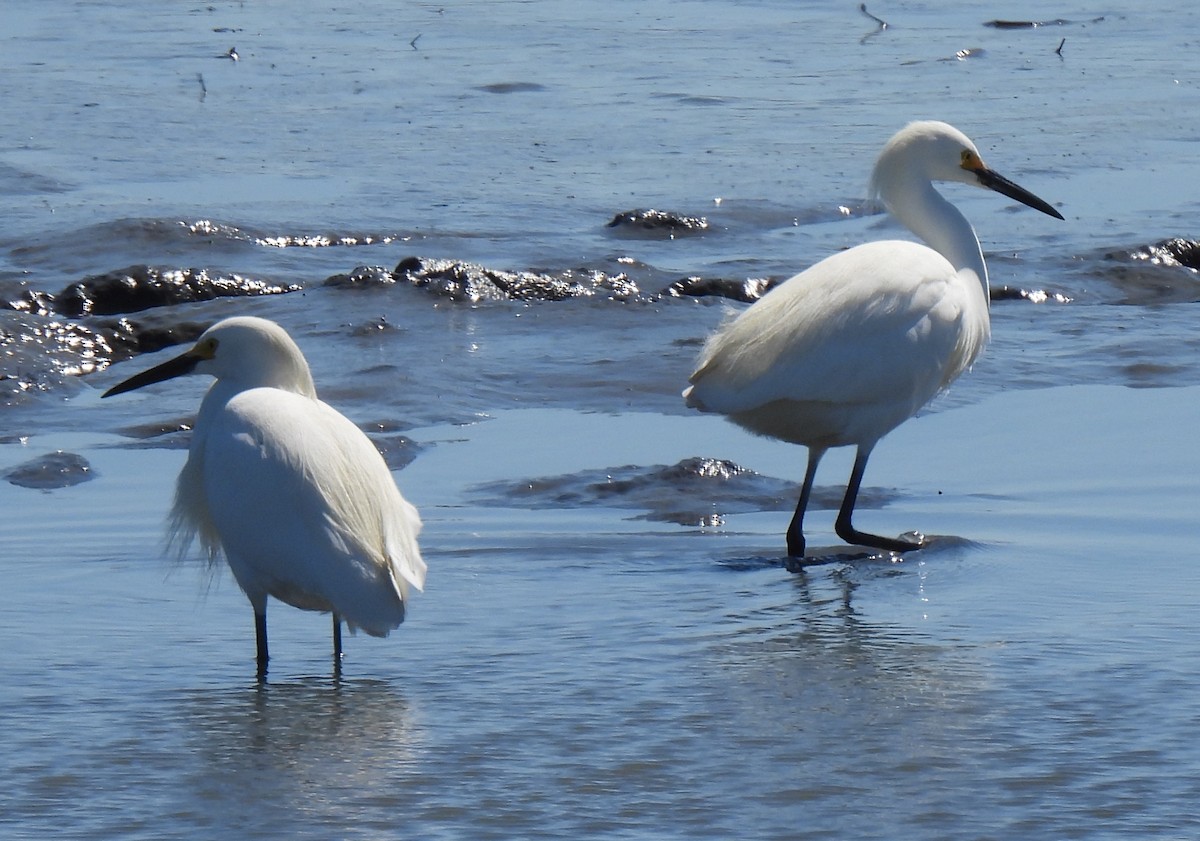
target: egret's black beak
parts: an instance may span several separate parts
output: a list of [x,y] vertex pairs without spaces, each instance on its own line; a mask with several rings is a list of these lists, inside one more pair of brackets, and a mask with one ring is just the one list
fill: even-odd
[[104,398],[191,373],[202,358],[190,351],[152,368],[135,375],[108,389],[101,397]]
[[981,185],[1022,203],[1032,208],[1059,219],[1065,218],[1049,204],[1013,182],[986,167],[981,167],[973,170]]

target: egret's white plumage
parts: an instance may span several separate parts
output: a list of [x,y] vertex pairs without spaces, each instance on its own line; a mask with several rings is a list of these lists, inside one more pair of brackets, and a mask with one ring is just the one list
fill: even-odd
[[265,614],[268,595],[298,608],[334,613],[335,653],[340,654],[340,621],[376,636],[385,636],[403,621],[409,585],[422,589],[427,571],[416,542],[421,524],[417,510],[401,496],[382,457],[364,433],[340,413],[318,399],[307,362],[290,336],[277,324],[258,318],[229,318],[208,329],[187,353],[112,387],[104,397],[188,373],[209,374],[217,378],[203,399],[195,424],[188,459],[178,479],[171,519],[172,540],[183,550],[196,538],[214,563],[222,553],[255,612],[260,673],[265,673],[267,654]]
[[932,181],[956,181],[995,190],[1059,219],[1061,215],[1048,204],[987,168],[974,144],[958,130],[942,122],[914,122],[888,141],[874,168],[870,188],[892,215],[928,244],[897,240],[867,243],[829,257],[779,285],[709,338],[684,396],[689,407],[723,414],[750,431],[809,447],[809,463],[796,512],[788,532],[789,556],[804,555],[802,520],[818,462],[829,447],[856,445],[856,461],[837,522],[837,533],[848,541],[895,551],[915,548],[919,543],[861,533],[850,522],[867,457],[878,440],[912,415],[971,365],[990,336],[987,270],[977,237],[967,219],[932,187]]

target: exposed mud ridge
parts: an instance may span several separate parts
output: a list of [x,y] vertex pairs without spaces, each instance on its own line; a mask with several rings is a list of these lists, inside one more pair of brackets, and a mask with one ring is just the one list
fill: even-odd
[[95,315],[117,315],[177,304],[211,300],[224,297],[238,297],[280,294],[301,289],[294,285],[284,286],[235,274],[215,274],[206,269],[185,269],[136,265],[86,278],[68,286],[56,294],[30,290],[17,300],[8,302],[11,309],[43,315],[60,315],[72,318]]
[[[690,526],[720,525],[726,515],[762,511],[793,511],[798,497],[798,484],[760,474],[725,459],[691,457],[672,465],[631,465],[534,479],[488,483],[475,487],[471,492],[483,504],[520,508],[578,508],[595,506],[643,511],[634,518]],[[841,503],[842,487],[814,487],[810,509],[836,508]],[[864,487],[859,499],[860,507],[879,507],[895,496],[892,492]]]
[[391,471],[398,471],[412,463],[419,454],[434,445],[420,443],[399,432],[393,422],[381,421],[359,425],[361,429],[371,440]]
[[1171,238],[1149,245],[1136,248],[1128,253],[1128,258],[1137,261],[1144,261],[1150,264],[1172,267],[1185,267],[1195,271],[1200,269],[1200,241],[1181,238]]
[[610,273],[597,269],[568,269],[555,272],[495,269],[458,260],[410,256],[400,261],[392,272],[378,266],[358,266],[350,273],[331,276],[324,281],[325,286],[363,289],[406,283],[450,300],[474,303],[489,301],[557,301],[585,297],[622,301],[714,296],[746,302],[756,301],[779,281],[763,278],[744,279],[689,277],[676,280],[660,290],[644,290],[639,282],[625,273]]
[[1200,301],[1200,241],[1181,238],[1173,238],[1123,251],[1104,253],[1105,262],[1095,271],[1118,291],[1116,302],[1133,305],[1148,305],[1178,303],[1189,303]]
[[11,468],[0,475],[11,484],[21,487],[45,491],[74,486],[94,478],[95,474],[86,458],[77,454],[59,450],[22,463]]
[[96,321],[96,331],[110,347],[110,361],[119,361],[145,353],[152,353],[165,348],[194,342],[211,323],[166,317],[149,316],[141,319],[122,318],[113,320],[103,319]]
[[678,237],[701,234],[709,230],[709,223],[706,218],[685,215],[673,212],[653,209],[637,209],[617,213],[606,226],[618,235],[634,238],[655,238],[674,239]]
[[[554,301],[582,297],[600,297],[623,300],[640,297],[641,290],[625,273],[611,274],[597,270],[564,270],[553,274],[535,271],[509,271],[492,269],[476,264],[459,261],[411,256],[401,260],[393,270],[393,281],[403,281],[452,300],[474,302],[489,300]],[[374,270],[359,268],[344,280],[339,275],[329,280],[337,285],[387,282]]]
[[722,278],[710,278],[691,276],[674,282],[663,291],[663,295],[669,297],[697,297],[716,296],[748,303],[756,301],[782,281],[763,278],[750,278],[741,280]]
[[395,241],[411,239],[411,234],[402,232],[338,233],[334,232],[290,234],[284,233],[269,233],[205,219],[168,223],[158,220],[151,220],[146,224],[173,225],[191,235],[219,240],[244,242],[271,248],[304,248],[349,247],[390,243]]
[[85,323],[39,316],[28,313],[0,311],[0,403],[7,402],[27,393],[48,391],[69,378],[88,374],[106,367],[113,362],[195,340],[208,325],[188,321],[172,320],[152,316],[136,321],[128,319],[98,319]]
[[27,393],[48,391],[67,378],[86,374],[105,367],[114,356],[114,349],[107,336],[83,325],[67,321],[40,318],[22,313],[4,313],[0,310],[0,403],[11,401]]
[[989,291],[989,296],[991,301],[1024,300],[1033,303],[1070,303],[1072,299],[1063,293],[1039,289],[1029,290],[1003,285],[998,287],[992,286]]

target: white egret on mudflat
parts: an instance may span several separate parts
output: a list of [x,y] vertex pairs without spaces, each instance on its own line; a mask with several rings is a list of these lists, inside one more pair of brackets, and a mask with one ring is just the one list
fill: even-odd
[[933,181],[960,182],[993,190],[1058,219],[1064,218],[1047,203],[986,167],[973,141],[947,123],[928,121],[911,123],[889,139],[875,164],[870,189],[893,216],[929,245],[900,240],[869,242],[829,257],[777,286],[709,338],[684,396],[688,406],[722,414],[754,433],[809,447],[809,458],[799,500],[787,533],[788,556],[804,556],[803,520],[819,461],[830,447],[857,446],[856,459],[834,527],[846,542],[899,553],[920,547],[923,539],[890,538],[863,533],[852,526],[852,516],[867,461],[878,440],[915,413],[973,363],[990,335],[988,276],[978,239],[968,220],[933,188]]
[[211,326],[184,354],[121,382],[104,393],[105,398],[188,373],[207,374],[216,378],[202,401],[192,435],[188,458],[179,476],[170,521],[171,540],[183,551],[197,538],[213,564],[223,553],[255,616],[258,675],[265,678],[268,659],[266,608],[268,596],[301,609],[333,613],[335,670],[341,659],[341,623],[375,636],[385,636],[404,621],[409,585],[422,590],[427,572],[416,541],[421,525],[417,510],[402,497],[383,458],[367,436],[346,417],[318,399],[309,366],[294,340],[277,324],[260,318],[234,317]]

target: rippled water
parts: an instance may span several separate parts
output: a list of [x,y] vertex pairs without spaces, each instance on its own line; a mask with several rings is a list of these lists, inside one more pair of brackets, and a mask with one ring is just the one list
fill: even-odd
[[[1196,238],[1200,97],[1192,58],[1198,13],[1158,3],[1119,13],[1085,6],[868,4],[885,29],[855,7],[791,2],[354,4],[15,3],[6,4],[0,84],[7,119],[0,134],[0,299],[22,308],[0,309],[0,603],[1,836],[82,838],[1190,838],[1200,778],[1196,532],[1200,363],[1197,273],[1147,249],[1171,237]],[[1061,223],[981,192],[946,189],[977,227],[993,273],[993,342],[972,373],[875,452],[861,522],[886,534],[916,528],[943,536],[901,564],[845,558],[792,575],[782,568],[782,536],[804,453],[685,411],[678,396],[704,335],[741,302],[668,293],[686,277],[727,290],[783,277],[829,252],[897,229],[863,204],[866,176],[882,141],[912,117],[945,118],[973,136],[993,166],[1062,209]],[[160,358],[119,340],[176,341],[229,313],[255,313],[284,323],[308,354],[321,394],[372,433],[425,518],[429,585],[391,639],[349,638],[341,680],[332,677],[327,618],[275,606],[271,681],[254,683],[251,610],[231,578],[162,559],[161,524],[203,383],[184,379],[101,404],[99,390]],[[69,314],[72,285],[128,269],[254,281],[289,293]],[[469,300],[381,273],[410,258],[454,260],[600,285],[562,300]],[[614,216],[640,207],[705,218],[706,229],[672,238],[607,227]],[[849,469],[849,453],[831,453],[817,492],[831,506]],[[812,540],[835,547],[829,510],[812,514]],[[989,27],[996,18],[1049,22],[1040,27]],[[751,470],[722,481],[719,460]]]

